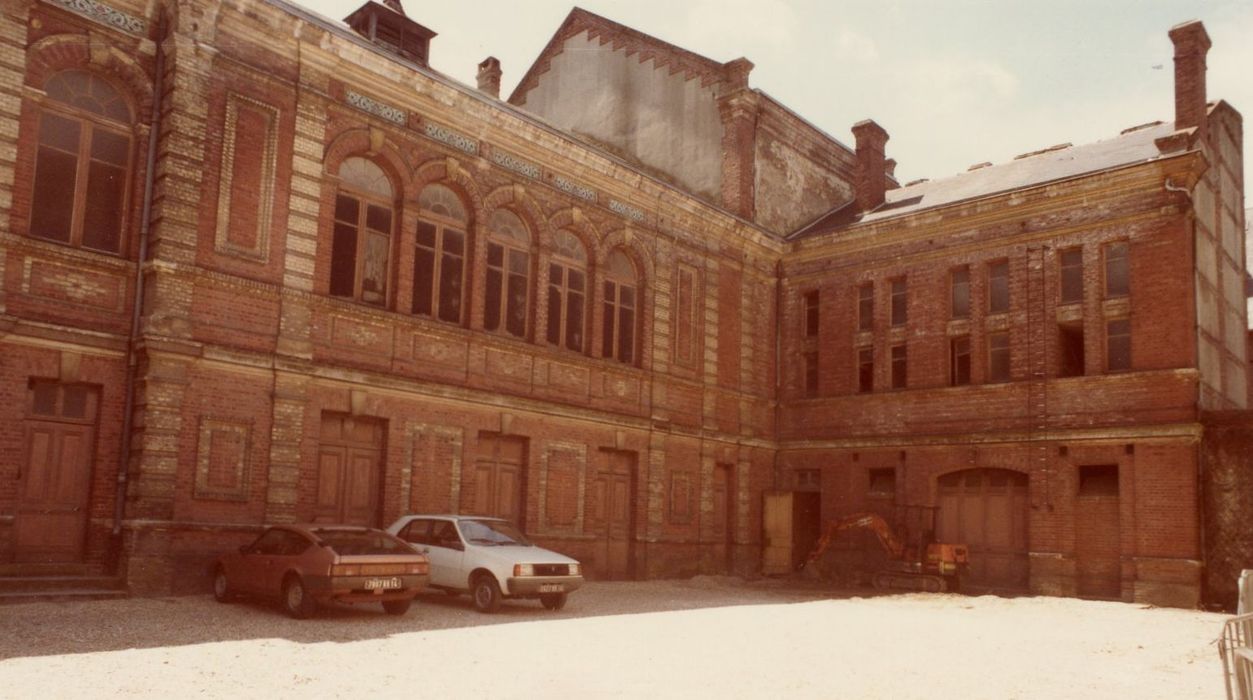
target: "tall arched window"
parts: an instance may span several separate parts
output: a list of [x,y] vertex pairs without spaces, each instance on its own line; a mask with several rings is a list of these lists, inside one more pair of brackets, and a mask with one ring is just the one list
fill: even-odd
[[120,253],[127,190],[130,178],[132,157],[131,130],[133,121],[130,108],[120,93],[105,80],[85,71],[69,70],[53,75],[43,86],[47,98],[41,111],[32,200],[30,233],[34,236],[110,253]]
[[632,261],[620,250],[615,250],[609,255],[605,276],[603,302],[603,356],[629,364],[636,363],[638,289],[638,275]]
[[364,158],[352,157],[343,161],[339,171],[340,186],[336,196],[331,261],[330,294],[381,306],[387,302],[388,267],[393,219],[393,189],[389,179],[379,166]]
[[554,248],[549,266],[548,297],[547,342],[580,352],[584,351],[586,321],[585,304],[587,280],[587,254],[581,241],[568,231],[558,231],[554,237]]
[[420,208],[415,255],[413,305],[414,313],[434,317],[446,322],[461,323],[463,318],[465,261],[467,244],[466,235],[468,217],[461,201],[449,188],[434,184],[424,188],[419,197]]
[[527,229],[519,217],[508,210],[498,209],[491,216],[488,223],[489,238],[487,245],[486,307],[484,317],[485,328],[490,331],[503,331],[516,337],[525,337],[529,318],[529,282],[531,238]]

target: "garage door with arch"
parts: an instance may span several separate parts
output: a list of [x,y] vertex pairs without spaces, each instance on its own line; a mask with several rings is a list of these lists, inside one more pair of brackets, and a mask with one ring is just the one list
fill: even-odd
[[969,547],[971,563],[965,582],[969,588],[1002,589],[1027,589],[1029,573],[1027,531],[1028,483],[1026,474],[1002,469],[971,469],[942,475],[938,482],[938,497],[937,538],[940,542],[963,543]]

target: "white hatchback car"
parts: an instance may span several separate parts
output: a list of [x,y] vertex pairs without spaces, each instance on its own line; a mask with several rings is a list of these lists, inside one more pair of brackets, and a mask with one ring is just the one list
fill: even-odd
[[584,581],[579,561],[534,545],[509,521],[493,517],[413,514],[401,517],[387,529],[428,557],[430,570],[428,587],[443,590],[452,596],[470,591],[476,608],[483,612],[496,612],[503,599],[539,599],[545,608],[558,611],[564,607],[568,594],[578,589]]

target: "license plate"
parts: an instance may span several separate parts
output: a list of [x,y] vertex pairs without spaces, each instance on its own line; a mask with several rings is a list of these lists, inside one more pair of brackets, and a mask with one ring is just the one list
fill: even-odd
[[540,584],[540,593],[557,593],[564,592],[564,584],[554,583]]
[[365,583],[365,589],[370,590],[375,590],[396,589],[402,587],[402,580],[398,577],[392,577],[390,578],[376,578],[368,579]]

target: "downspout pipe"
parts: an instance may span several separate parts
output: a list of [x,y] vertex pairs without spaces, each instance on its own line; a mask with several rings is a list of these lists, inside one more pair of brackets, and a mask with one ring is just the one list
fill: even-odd
[[129,477],[129,466],[132,447],[133,417],[138,369],[137,345],[140,333],[142,305],[145,285],[144,269],[148,254],[155,176],[155,164],[161,126],[165,62],[163,45],[167,32],[167,17],[162,11],[157,23],[152,105],[145,168],[144,185],[139,237],[139,248],[136,262],[131,322],[127,346],[127,360],[121,441],[114,513],[110,544],[110,569],[115,576],[119,571],[122,551],[122,528]]

